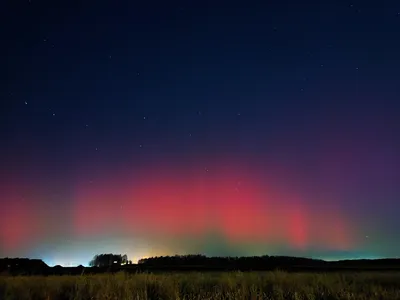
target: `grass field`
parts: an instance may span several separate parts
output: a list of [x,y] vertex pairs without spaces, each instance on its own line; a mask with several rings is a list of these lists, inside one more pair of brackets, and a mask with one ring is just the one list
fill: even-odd
[[57,300],[110,299],[116,300],[139,299],[269,299],[279,300],[284,299],[363,299],[367,300],[384,299],[400,299],[400,273],[359,273],[327,274],[292,274],[281,272],[268,272],[254,273],[201,273],[179,274],[163,274],[159,275],[145,274],[131,275],[119,274],[113,275],[32,277],[14,277],[0,276],[0,300],[26,300],[30,299]]

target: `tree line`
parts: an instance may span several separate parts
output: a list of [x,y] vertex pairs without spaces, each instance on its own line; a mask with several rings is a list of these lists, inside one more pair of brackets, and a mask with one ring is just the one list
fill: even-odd
[[238,269],[244,269],[275,268],[287,266],[319,266],[325,264],[326,262],[322,260],[298,257],[276,256],[270,256],[266,255],[262,256],[236,257],[209,257],[202,255],[177,255],[173,256],[163,256],[140,259],[138,265],[145,267],[206,267],[215,268]]
[[91,261],[89,262],[89,266],[92,267],[100,267],[115,266],[119,266],[123,265],[132,264],[132,261],[128,259],[127,255],[115,254],[110,253],[108,254],[103,254],[95,255]]

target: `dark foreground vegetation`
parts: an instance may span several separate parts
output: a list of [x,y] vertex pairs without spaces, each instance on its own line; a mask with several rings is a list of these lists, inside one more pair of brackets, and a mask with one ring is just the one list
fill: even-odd
[[320,274],[314,273],[290,273],[278,271],[272,272],[213,272],[209,273],[195,272],[191,273],[137,274],[128,274],[124,273],[75,276],[0,276],[0,299],[9,300],[84,300],[95,299],[99,300],[156,299],[213,299],[217,300],[222,299],[272,299],[276,300],[291,299],[313,299],[330,300],[339,299],[366,300],[389,299],[393,300],[400,299],[400,273],[387,272],[339,273]]
[[331,262],[304,258],[273,256],[251,257],[208,257],[197,255],[158,257],[140,260],[138,264],[131,264],[126,257],[112,254],[98,255],[91,262],[92,267],[79,266],[67,268],[59,266],[49,267],[42,260],[19,259],[0,259],[0,300],[96,300],[155,299],[285,299],[363,299],[367,300],[384,299],[400,299],[400,267],[400,260],[394,259],[372,260],[359,260]]

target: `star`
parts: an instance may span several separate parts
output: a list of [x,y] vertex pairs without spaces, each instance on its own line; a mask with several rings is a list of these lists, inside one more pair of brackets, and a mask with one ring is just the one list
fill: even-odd
[[142,148],[142,144],[140,144],[139,147]]
[[146,120],[146,116],[144,116],[143,119]]
[[95,150],[98,151],[98,148],[96,146]]
[[57,114],[54,113],[51,115],[55,116]]
[[26,100],[24,103],[26,106],[28,104]]

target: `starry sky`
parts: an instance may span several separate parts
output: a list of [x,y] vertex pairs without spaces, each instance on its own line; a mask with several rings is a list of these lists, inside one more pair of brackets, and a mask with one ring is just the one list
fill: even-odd
[[95,253],[126,253],[133,260],[148,256],[199,253],[207,255],[293,255],[328,259],[394,257],[399,256],[400,168],[400,1],[394,1],[214,1],[77,1],[5,0],[0,7],[1,57],[0,112],[0,256],[41,258],[50,265],[85,265]]

